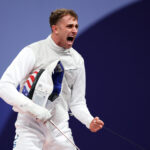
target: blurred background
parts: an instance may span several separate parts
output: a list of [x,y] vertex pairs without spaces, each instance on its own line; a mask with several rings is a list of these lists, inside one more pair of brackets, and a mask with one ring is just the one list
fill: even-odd
[[[48,21],[50,12],[58,8],[65,8],[74,9],[79,16],[79,32],[77,38],[73,47],[84,57],[87,76],[86,98],[88,107],[93,116],[98,116],[105,122],[105,126],[111,129],[121,135],[135,142],[133,144],[130,140],[130,143],[113,134],[104,128],[97,133],[92,133],[83,125],[73,117],[70,118],[70,124],[76,144],[82,150],[107,150],[111,149],[116,150],[150,150],[150,116],[150,108],[149,110],[150,102],[150,49],[150,2],[146,0],[81,0],[72,1],[74,0],[57,0],[53,1],[47,0],[41,1],[43,0],[0,0],[0,77],[7,67],[22,48],[31,43],[46,38],[51,32]],[[11,150],[15,131],[14,124],[16,117],[16,113],[13,112],[11,107],[2,100],[0,98],[0,150]]]

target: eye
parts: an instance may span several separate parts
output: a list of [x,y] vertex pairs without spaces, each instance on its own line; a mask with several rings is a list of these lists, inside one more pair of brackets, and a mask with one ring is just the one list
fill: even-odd
[[73,26],[74,25],[71,24],[67,25],[67,28],[72,28]]
[[76,27],[77,30],[79,27],[78,23],[75,27]]
[[68,24],[66,27],[70,29],[75,27],[77,30],[79,26],[77,23],[76,25],[72,24]]

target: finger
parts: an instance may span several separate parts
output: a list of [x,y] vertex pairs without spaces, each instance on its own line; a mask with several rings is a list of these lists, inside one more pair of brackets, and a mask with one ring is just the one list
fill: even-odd
[[99,121],[101,121],[104,126],[104,122],[98,117],[95,117],[94,120]]
[[103,125],[103,121],[99,120],[98,120],[94,123],[98,125]]
[[100,125],[94,128],[97,130],[97,131],[103,128],[103,127],[104,126]]
[[104,123],[101,119],[101,123],[104,127]]
[[92,119],[94,120],[91,122],[96,123],[96,119]]
[[98,120],[99,120],[99,117],[96,117],[93,119]]
[[94,127],[101,128],[103,127],[103,123],[102,122],[98,122],[94,124]]
[[101,120],[100,120],[95,121],[99,124],[104,125],[104,122]]
[[101,124],[101,120],[97,120],[96,122],[97,124]]
[[94,128],[98,128],[102,125],[96,123],[94,124],[93,125]]

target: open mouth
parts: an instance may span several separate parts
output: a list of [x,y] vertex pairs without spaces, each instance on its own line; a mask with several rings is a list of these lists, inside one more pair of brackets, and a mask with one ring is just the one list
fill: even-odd
[[74,38],[75,37],[67,37],[67,41],[73,42]]

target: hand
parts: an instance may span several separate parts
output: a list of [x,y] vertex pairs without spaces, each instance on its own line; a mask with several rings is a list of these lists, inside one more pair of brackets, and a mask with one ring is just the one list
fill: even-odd
[[29,100],[28,99],[24,105],[21,105],[22,110],[27,113],[31,114],[34,118],[36,118],[37,121],[40,121],[44,123],[48,121],[51,117],[51,112],[45,108],[39,105],[34,103],[33,101]]
[[37,121],[41,121],[41,122],[45,123],[51,118],[51,114],[50,111],[49,111],[45,108],[38,105],[35,105],[31,112],[34,117],[35,117]]
[[101,129],[103,128],[104,124],[104,122],[103,121],[98,118],[100,117],[95,117],[90,124],[90,128],[91,132],[96,132]]

